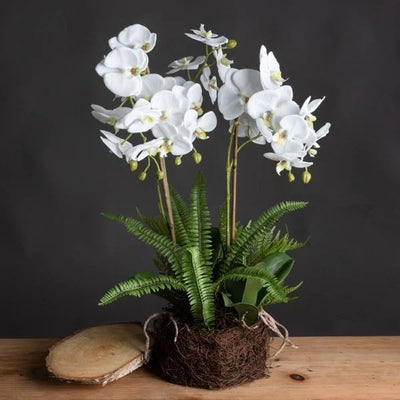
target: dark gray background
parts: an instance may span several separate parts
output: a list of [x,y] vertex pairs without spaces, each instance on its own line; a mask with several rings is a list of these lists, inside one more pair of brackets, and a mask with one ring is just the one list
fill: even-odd
[[[244,151],[239,167],[239,219],[246,221],[277,201],[288,199],[310,200],[308,209],[285,220],[297,238],[313,237],[309,246],[295,253],[296,266],[289,282],[305,281],[298,300],[287,305],[272,306],[269,311],[295,335],[356,335],[399,334],[399,239],[400,193],[398,109],[400,1],[163,1],[13,1],[1,12],[2,50],[1,107],[2,123],[0,168],[1,204],[1,336],[60,336],[84,326],[112,321],[143,319],[163,304],[155,297],[127,298],[103,309],[95,304],[106,289],[141,269],[151,269],[152,251],[125,232],[123,228],[101,217],[101,210],[134,215],[136,205],[146,214],[156,213],[153,181],[139,182],[122,161],[109,154],[99,139],[100,124],[90,116],[90,103],[111,107],[113,98],[94,71],[94,66],[108,50],[107,40],[131,23],[142,23],[159,35],[157,46],[150,55],[152,71],[165,74],[168,63],[182,56],[199,54],[203,48],[182,34],[204,22],[217,32],[238,40],[239,46],[231,53],[238,68],[257,68],[259,45],[264,43],[275,52],[299,102],[309,95],[328,97],[318,112],[319,123],[332,122],[332,133],[324,140],[315,165],[311,185],[305,186],[298,181],[291,185],[274,173],[274,164],[262,157],[263,149],[253,144]],[[214,219],[223,196],[224,147],[227,141],[226,124],[222,121],[208,142],[198,144],[204,160],[200,167],[207,175],[209,198]],[[171,166],[171,183],[186,194],[197,169],[188,157],[179,169]]]

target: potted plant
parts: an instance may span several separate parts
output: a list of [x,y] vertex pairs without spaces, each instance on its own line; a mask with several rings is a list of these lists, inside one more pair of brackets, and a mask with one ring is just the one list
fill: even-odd
[[[132,171],[140,171],[138,177],[143,182],[153,169],[156,181],[159,216],[151,218],[140,214],[137,219],[116,214],[102,213],[105,217],[123,224],[129,232],[155,249],[158,273],[138,272],[131,278],[114,286],[100,300],[99,305],[109,304],[124,296],[140,296],[153,293],[166,299],[169,305],[166,310],[156,315],[152,332],[152,359],[164,377],[172,382],[211,389],[232,386],[266,376],[270,336],[275,334],[283,338],[283,344],[290,343],[286,329],[263,309],[271,304],[287,302],[295,298],[290,295],[302,284],[287,286],[284,281],[293,268],[294,260],[288,253],[306,245],[291,238],[286,230],[283,234],[277,227],[278,221],[287,213],[305,208],[307,202],[287,201],[271,207],[253,220],[243,224],[236,220],[237,175],[238,155],[245,146],[254,143],[264,149],[264,157],[276,162],[277,174],[286,171],[289,183],[295,180],[294,168],[302,169],[301,180],[307,184],[311,178],[309,168],[313,163],[304,159],[308,156],[315,157],[321,139],[329,132],[329,122],[316,131],[313,125],[316,119],[313,113],[323,100],[307,98],[301,107],[294,101],[292,89],[282,77],[279,64],[274,55],[261,45],[259,70],[232,68],[226,52],[236,47],[236,41],[217,35],[201,26],[186,35],[204,46],[205,54],[197,57],[185,57],[171,63],[167,78],[149,71],[148,55],[156,44],[156,35],[138,23],[124,29],[109,41],[111,50],[97,66],[96,71],[104,80],[105,86],[121,100],[116,108],[109,110],[94,104],[92,115],[103,123],[110,125],[114,132],[102,130],[102,141],[118,158],[125,159]],[[216,103],[224,119],[229,122],[225,166],[225,198],[221,206],[218,226],[212,226],[206,198],[205,178],[198,173],[186,202],[168,182],[167,161],[174,157],[175,166],[181,165],[183,155],[191,154],[195,163],[201,163],[202,156],[194,146],[194,141],[208,139],[208,133],[216,129],[217,117],[213,111],[203,112],[203,90],[208,92],[212,104]],[[145,325],[145,333],[149,334],[149,319]],[[169,75],[183,72],[185,77]]]

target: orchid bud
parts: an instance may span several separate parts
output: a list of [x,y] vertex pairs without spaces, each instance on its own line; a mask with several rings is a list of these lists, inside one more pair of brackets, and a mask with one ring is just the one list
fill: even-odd
[[237,41],[233,39],[229,39],[226,45],[227,50],[228,49],[232,49],[236,47],[237,45]]
[[194,152],[192,156],[195,163],[198,164],[201,162],[202,158],[201,154],[197,152]]
[[182,158],[183,157],[179,156],[175,158],[175,164],[176,166],[180,166],[182,163]]
[[158,180],[162,180],[164,177],[164,172],[160,170],[157,170],[156,175]]
[[308,184],[311,180],[312,176],[310,172],[306,169],[305,169],[302,174],[302,181],[304,184]]
[[140,181],[144,181],[145,180],[147,175],[146,171],[142,171],[139,175],[139,179]]
[[133,173],[133,171],[137,170],[138,166],[138,162],[135,160],[131,160],[129,161],[129,165],[130,171],[132,171]]
[[288,173],[288,177],[287,175],[289,183],[293,182],[295,180],[295,176],[290,170]]

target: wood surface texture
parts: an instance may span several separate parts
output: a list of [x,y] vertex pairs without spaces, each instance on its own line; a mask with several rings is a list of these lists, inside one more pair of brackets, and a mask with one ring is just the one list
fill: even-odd
[[303,337],[293,338],[299,349],[286,348],[273,363],[270,372],[272,376],[242,386],[221,391],[211,391],[182,387],[165,382],[143,367],[118,381],[103,387],[95,385],[84,385],[63,383],[49,378],[45,366],[46,350],[56,341],[52,339],[0,339],[0,400],[11,400],[62,400],[84,400],[88,399],[103,400],[198,400],[202,399],[255,400],[325,400],[364,400],[368,399],[381,400],[400,400],[400,337]]

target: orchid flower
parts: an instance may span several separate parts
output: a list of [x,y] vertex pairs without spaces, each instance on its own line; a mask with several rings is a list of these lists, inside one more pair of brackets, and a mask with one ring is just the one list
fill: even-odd
[[193,61],[193,56],[188,56],[174,61],[167,66],[172,69],[170,69],[167,73],[168,74],[172,74],[177,72],[181,70],[195,70],[205,61],[205,57],[204,56],[200,56],[196,57]]
[[286,85],[277,89],[271,90],[265,90],[255,93],[249,100],[247,107],[248,112],[251,117],[255,119],[257,126],[261,133],[268,142],[272,142],[272,135],[274,130],[278,130],[281,119],[288,115],[295,115],[299,114],[300,109],[298,105],[292,100],[293,96],[293,92],[291,86]]
[[316,117],[312,114],[319,106],[325,98],[325,97],[311,101],[311,96],[309,96],[305,101],[302,106],[300,110],[299,115],[305,118],[311,129],[312,127],[313,129],[313,124],[316,120]]
[[305,156],[305,152],[298,153],[284,153],[280,154],[272,153],[265,153],[263,156],[274,161],[277,161],[276,170],[279,176],[283,170],[291,171],[292,167],[297,168],[305,168],[310,167],[314,163],[301,160]]
[[100,138],[109,149],[110,151],[118,157],[122,159],[125,154],[125,153],[133,147],[131,143],[109,132],[102,130],[99,131],[105,136]]
[[210,80],[210,77],[211,71],[209,67],[204,68],[204,69],[200,78],[200,80],[204,88],[209,94],[212,104],[214,104],[217,98],[217,94],[218,90],[217,81],[216,77],[214,75]]
[[140,24],[135,24],[125,28],[121,31],[117,37],[112,37],[109,41],[109,45],[111,49],[119,47],[127,47],[135,49],[140,49],[146,52],[150,52],[154,47],[156,43],[157,37],[156,33],[151,33],[148,28]]
[[[237,133],[238,137],[246,138],[251,139],[253,143],[258,144],[266,144],[266,139],[261,133],[254,119],[250,117],[247,113],[243,113],[239,118],[239,124],[237,129]],[[233,119],[230,123],[231,130],[233,126]]]
[[220,111],[226,120],[231,120],[241,116],[247,109],[247,104],[251,96],[255,93],[262,90],[259,71],[248,69],[237,70],[232,68],[226,75],[226,80],[219,90],[218,99],[218,106]]
[[267,52],[266,48],[263,44],[260,49],[260,71],[261,83],[264,89],[276,89],[281,86],[284,81],[282,77],[279,64],[272,51],[268,53]]
[[129,132],[134,133],[145,132],[149,130],[155,126],[158,122],[162,114],[161,110],[153,109],[150,102],[144,99],[139,99],[135,105],[128,114],[125,115],[116,125],[117,128],[127,129]]
[[219,50],[215,50],[213,54],[217,64],[218,73],[220,78],[222,82],[225,82],[225,77],[227,72],[230,68],[230,64],[234,63],[233,62],[233,61],[228,59],[226,54],[223,53],[222,49],[217,49]]
[[119,107],[112,110],[108,110],[99,105],[91,104],[93,117],[103,123],[113,126],[127,114],[132,110],[128,107]]
[[204,27],[204,24],[201,24],[199,30],[193,29],[190,30],[194,33],[185,33],[185,35],[197,41],[199,41],[203,43],[212,47],[218,47],[223,45],[227,43],[228,39],[227,38],[223,36],[219,36],[211,31],[212,30],[207,31]]
[[288,115],[280,120],[280,129],[276,131],[273,136],[271,146],[275,153],[281,154],[282,153],[298,153],[303,150],[305,141],[308,135],[309,131],[307,124],[300,116],[296,115]]
[[110,52],[96,67],[96,71],[104,80],[105,86],[112,92],[118,96],[124,97],[138,95],[142,89],[142,79],[140,74],[147,68],[148,62],[148,58],[146,54],[143,50],[135,50],[124,47],[118,47]]

